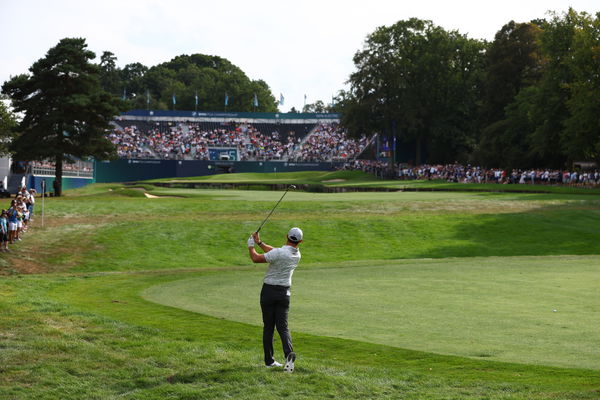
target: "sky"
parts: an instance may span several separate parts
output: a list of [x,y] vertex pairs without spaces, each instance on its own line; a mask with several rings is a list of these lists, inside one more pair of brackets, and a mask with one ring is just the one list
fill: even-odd
[[492,40],[496,32],[508,21],[522,22],[546,17],[549,10],[561,13],[569,8],[594,14],[600,11],[599,0],[505,0],[501,1],[381,0],[306,0],[287,1],[255,0],[195,0],[104,0],[100,1],[72,0],[0,0],[0,84],[17,74],[26,73],[31,65],[64,37],[83,37],[99,58],[103,51],[111,51],[117,56],[120,68],[131,62],[140,62],[149,67],[169,60],[178,55],[199,53],[224,57],[239,67],[253,80],[262,79],[268,84],[277,101],[282,93],[285,101],[280,111],[287,111],[293,106],[300,110],[304,104],[304,94],[309,104],[319,100],[329,103],[333,95],[346,87],[346,81],[354,70],[353,55],[363,47],[364,39],[378,27],[413,17],[430,20],[447,30],[455,30],[472,38]]

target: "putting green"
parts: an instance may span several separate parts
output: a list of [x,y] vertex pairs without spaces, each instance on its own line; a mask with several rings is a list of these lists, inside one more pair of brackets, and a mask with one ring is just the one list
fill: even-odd
[[[368,261],[348,263],[337,267],[327,266],[303,268],[301,263],[294,277],[290,324],[292,331],[352,339],[429,352],[520,363],[596,369],[600,369],[600,330],[600,304],[597,299],[600,280],[600,256],[555,256],[551,257],[515,257],[459,258],[438,260]],[[199,278],[176,281],[151,287],[143,292],[143,297],[154,302],[217,317],[257,325],[261,324],[258,297],[265,264],[255,272],[220,272]]]

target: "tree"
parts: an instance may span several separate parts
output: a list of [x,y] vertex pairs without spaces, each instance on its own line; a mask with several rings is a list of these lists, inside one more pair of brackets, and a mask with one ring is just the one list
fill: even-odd
[[100,66],[100,79],[103,90],[118,96],[122,92],[123,88],[120,71],[116,65],[117,57],[112,52],[104,51],[101,57]]
[[0,155],[6,155],[10,153],[9,148],[10,144],[14,137],[15,132],[14,131],[17,125],[16,117],[10,110],[2,99],[0,97]]
[[531,161],[527,136],[530,130],[523,130],[526,126],[531,130],[531,124],[527,122],[528,102],[532,100],[531,92],[515,99],[523,89],[536,84],[540,80],[542,72],[542,58],[539,43],[541,28],[537,23],[517,23],[510,21],[497,32],[486,53],[487,72],[484,82],[480,120],[482,130],[478,145],[472,160],[481,165],[499,167],[530,167]]
[[84,38],[65,38],[48,51],[45,57],[37,61],[29,68],[30,74],[21,74],[4,83],[1,91],[10,97],[15,111],[25,113],[18,127],[19,134],[12,143],[11,149],[15,154],[15,158],[23,160],[35,160],[54,159],[56,167],[57,195],[61,195],[61,184],[64,162],[73,162],[75,158],[94,157],[98,159],[107,159],[116,157],[116,150],[105,134],[109,127],[109,122],[118,114],[123,105],[119,99],[103,90],[100,81],[101,71],[99,66],[90,62],[96,56],[88,48]]
[[[126,67],[123,71],[124,85],[132,88],[132,93],[136,93],[136,100],[130,102],[138,107],[141,103],[140,95],[145,102],[147,89],[152,99],[152,109],[171,109],[192,110],[196,108],[196,94],[198,97],[198,108],[207,111],[223,111],[225,106],[224,102],[225,94],[229,95],[227,109],[238,111],[254,111],[254,99],[255,93],[258,103],[256,111],[269,112],[277,112],[277,103],[267,83],[262,80],[252,80],[239,68],[226,59],[216,56],[210,56],[202,54],[179,55],[170,61],[155,66],[140,74],[134,79],[125,76]],[[172,105],[172,97],[174,93],[176,97],[176,104]],[[143,90],[137,86],[137,82],[142,82]]]
[[349,76],[350,90],[340,94],[340,107],[343,111],[343,124],[354,134],[378,132],[390,137],[395,136],[406,143],[414,145],[414,160],[420,164],[424,155],[430,162],[451,162],[460,157],[465,159],[474,145],[477,129],[472,116],[477,113],[480,96],[485,43],[467,38],[454,31],[448,32],[428,21],[412,18],[387,27],[380,27],[367,37],[363,50],[356,53],[353,59],[357,70]]
[[570,55],[564,61],[572,73],[573,81],[568,85],[569,99],[565,102],[570,114],[564,122],[564,129],[561,135],[562,146],[569,161],[594,161],[600,166],[600,12],[593,16],[582,13],[573,18],[576,22],[570,48]]
[[565,60],[571,56],[571,49],[577,16],[571,8],[562,18],[556,15],[552,19],[543,24],[540,36],[540,45],[543,58],[542,75],[540,80],[536,84],[535,96],[531,99],[528,112],[534,128],[529,134],[528,141],[530,148],[530,152],[536,160],[536,164],[540,166],[559,168],[566,167],[567,157],[561,145],[561,133],[565,121],[569,115],[567,104],[570,94],[568,88],[573,81],[573,74]]
[[141,93],[145,90],[143,79],[145,75],[148,71],[148,67],[138,62],[128,64],[120,71],[121,75],[121,80],[126,83],[127,88],[136,93]]
[[489,65],[483,119],[487,119],[477,153],[477,159],[484,164],[497,166],[527,168],[540,167],[562,168],[571,166],[574,161],[600,161],[600,55],[600,24],[598,14],[594,17],[569,9],[565,14],[552,13],[550,20],[540,20],[527,24],[508,23],[498,34],[488,53]]
[[541,74],[541,56],[538,42],[541,31],[540,27],[533,23],[517,23],[510,21],[496,33],[494,41],[490,44],[486,54],[487,73],[484,83],[482,112],[484,126],[494,123],[504,118],[504,111],[506,106],[511,103],[522,88],[532,85],[539,81]]
[[328,112],[327,108],[323,101],[319,100],[318,99],[315,103],[309,104],[304,105],[303,109],[302,110],[303,113],[324,113]]
[[536,129],[531,116],[531,106],[539,94],[537,86],[530,86],[521,90],[505,109],[503,118],[485,127],[479,146],[477,154],[477,160],[480,165],[510,169],[517,168],[531,168],[536,167],[537,163],[530,150],[530,133]]

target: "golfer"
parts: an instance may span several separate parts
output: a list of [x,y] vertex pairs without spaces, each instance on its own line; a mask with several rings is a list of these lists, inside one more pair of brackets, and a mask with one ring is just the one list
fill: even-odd
[[[291,292],[292,275],[300,260],[301,256],[298,246],[302,241],[303,233],[301,229],[295,227],[290,229],[286,237],[286,245],[279,248],[275,248],[262,242],[258,232],[253,233],[248,240],[249,255],[254,263],[269,263],[269,267],[265,275],[260,297],[263,322],[263,338],[264,362],[267,367],[282,367],[273,357],[273,344],[274,328],[276,327],[281,339],[286,362],[284,368],[285,372],[293,372],[296,356],[293,351],[292,340],[288,327],[288,316]],[[255,249],[256,244],[264,251],[264,254],[258,254]]]

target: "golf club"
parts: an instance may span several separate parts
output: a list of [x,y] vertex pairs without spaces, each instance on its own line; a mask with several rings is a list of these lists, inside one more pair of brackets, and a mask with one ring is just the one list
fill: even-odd
[[279,200],[267,216],[260,225],[256,231],[256,233],[258,233],[277,207],[283,199],[284,197],[290,189],[296,189],[296,186],[294,185],[290,185],[286,190]]

